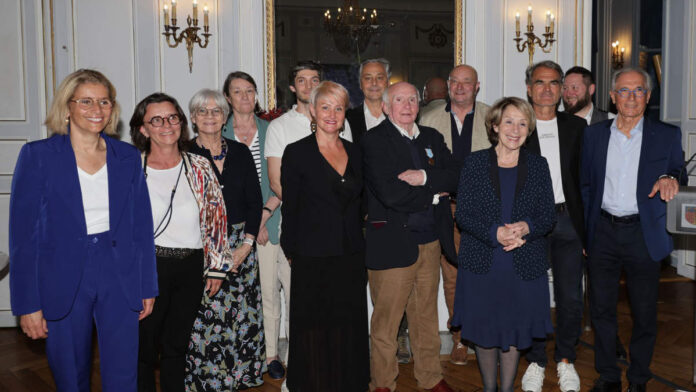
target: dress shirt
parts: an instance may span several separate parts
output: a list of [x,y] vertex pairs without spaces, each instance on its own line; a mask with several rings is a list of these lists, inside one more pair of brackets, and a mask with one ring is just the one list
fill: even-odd
[[611,214],[617,216],[622,216],[638,214],[638,210],[636,193],[638,172],[643,132],[643,118],[642,118],[630,132],[630,139],[618,130],[615,118],[610,128],[610,135],[607,153],[606,173],[604,183],[604,191],[602,201],[602,208]]
[[363,104],[366,127],[366,130],[369,130],[380,124],[382,121],[386,119],[386,118],[383,112],[380,112],[380,116],[378,117],[374,117],[366,104]]

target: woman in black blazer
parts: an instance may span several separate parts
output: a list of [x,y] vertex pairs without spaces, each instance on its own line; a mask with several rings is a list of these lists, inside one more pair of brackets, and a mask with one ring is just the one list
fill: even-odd
[[520,350],[530,347],[533,338],[542,338],[553,331],[550,315],[548,282],[546,272],[548,265],[545,235],[550,232],[555,222],[554,200],[548,165],[544,158],[521,148],[536,122],[532,107],[521,99],[512,97],[499,100],[489,111],[486,121],[492,148],[473,153],[465,160],[460,179],[455,217],[461,229],[461,240],[458,259],[459,265],[452,326],[461,326],[461,337],[474,343],[485,391],[496,391],[498,366],[500,364],[501,391],[512,391],[517,369]]
[[359,147],[339,137],[348,104],[348,94],[343,86],[326,80],[318,85],[310,95],[313,134],[288,146],[282,158],[281,183],[283,191],[281,245],[291,265],[290,325],[288,372],[287,385],[291,392],[308,391],[351,391],[367,390],[369,381],[369,367],[366,290],[366,278],[361,221],[362,161]]

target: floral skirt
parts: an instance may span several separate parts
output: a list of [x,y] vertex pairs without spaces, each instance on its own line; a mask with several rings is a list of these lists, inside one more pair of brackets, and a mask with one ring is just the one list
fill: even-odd
[[[228,273],[215,297],[211,298],[204,295],[196,318],[194,322],[186,356],[186,376],[185,381],[186,391],[192,392],[213,391],[233,391],[257,386],[263,384],[262,375],[266,370],[265,349],[261,295],[256,248],[255,244],[246,260],[239,266],[238,273]],[[229,236],[230,246],[234,249],[241,245],[244,238],[244,223],[231,225]]]

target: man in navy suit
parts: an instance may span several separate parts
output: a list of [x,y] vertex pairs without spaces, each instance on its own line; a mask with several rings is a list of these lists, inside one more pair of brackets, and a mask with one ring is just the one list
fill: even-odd
[[637,68],[623,68],[613,75],[610,95],[618,110],[617,118],[593,125],[585,130],[581,166],[581,188],[586,224],[591,318],[595,331],[595,367],[600,376],[592,391],[621,391],[621,370],[617,365],[615,348],[617,328],[616,308],[619,282],[622,270],[625,271],[633,321],[630,345],[630,366],[627,372],[629,391],[645,391],[647,381],[651,378],[650,365],[657,334],[657,304],[660,263],[672,250],[672,240],[665,227],[666,215],[666,203],[678,193],[678,178],[683,164],[683,155],[680,130],[676,127],[646,118],[644,114],[651,92],[650,78],[644,70]]
[[390,86],[383,97],[383,109],[389,118],[365,134],[362,141],[368,210],[366,229],[366,262],[374,309],[371,321],[371,375],[370,390],[374,392],[395,391],[398,373],[396,336],[405,309],[409,322],[411,345],[415,360],[414,374],[420,388],[436,392],[448,392],[452,391],[443,378],[440,362],[440,340],[438,330],[437,302],[440,271],[440,256],[442,252],[451,260],[456,260],[453,238],[453,225],[448,194],[455,192],[458,180],[459,166],[446,146],[443,137],[436,129],[415,125],[419,108],[418,92],[414,86],[404,81]]

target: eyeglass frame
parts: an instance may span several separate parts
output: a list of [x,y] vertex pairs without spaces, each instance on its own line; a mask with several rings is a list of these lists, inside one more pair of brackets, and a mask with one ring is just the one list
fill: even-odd
[[[651,90],[647,90],[643,85],[631,90],[626,87],[613,91],[620,97],[623,98],[628,98],[632,95],[636,98],[642,98],[646,96],[650,91]],[[638,94],[639,90],[641,93],[641,95]]]
[[194,111],[197,117],[198,116],[206,117],[210,115],[213,117],[223,116],[224,112],[224,110],[217,106],[213,108],[200,107]]
[[[157,128],[163,127],[165,125],[165,121],[171,126],[177,125],[181,123],[182,120],[179,114],[173,113],[175,114],[171,114],[167,117],[157,116],[152,117],[149,121],[142,121],[145,123],[149,124],[154,127]],[[158,119],[163,122],[159,125],[154,124],[153,121]],[[178,121],[174,123],[170,120],[175,117]]]
[[[106,109],[110,109],[114,107],[114,103],[111,99],[105,98],[99,99],[88,97],[83,97],[85,98],[69,99],[68,102],[72,102],[77,104],[81,109],[89,109],[93,107],[95,102],[99,108]],[[79,101],[89,101],[92,103],[85,105]],[[109,103],[108,105],[102,105],[99,101],[105,101]]]

